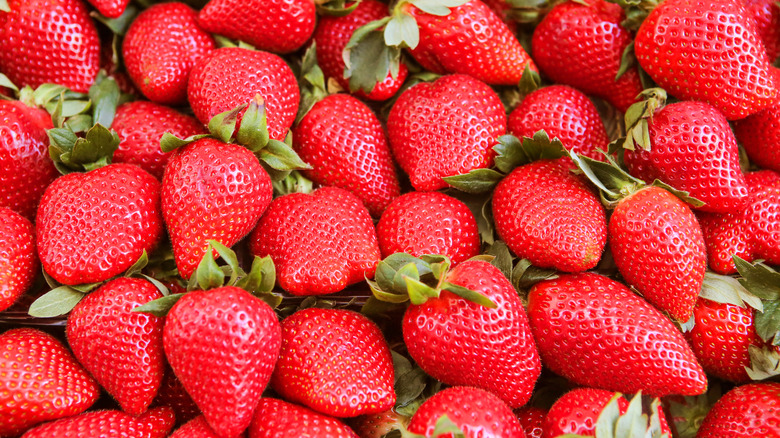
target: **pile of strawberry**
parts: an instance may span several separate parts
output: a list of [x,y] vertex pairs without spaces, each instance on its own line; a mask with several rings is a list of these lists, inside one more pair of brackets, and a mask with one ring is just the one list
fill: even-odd
[[[0,0],[0,321],[0,437],[256,438],[265,437],[780,437],[780,274],[772,267],[780,265],[780,68],[780,5],[772,0],[557,1],[483,0],[243,0],[131,3],[125,0]],[[3,316],[20,310],[32,316],[22,328]]]

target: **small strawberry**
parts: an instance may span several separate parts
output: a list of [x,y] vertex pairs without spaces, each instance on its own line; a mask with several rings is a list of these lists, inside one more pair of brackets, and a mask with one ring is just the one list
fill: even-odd
[[158,407],[150,410],[138,416],[133,416],[121,411],[111,410],[93,411],[47,423],[29,430],[21,437],[26,438],[70,438],[79,437],[102,438],[166,438],[173,427],[175,419],[172,409],[165,407]]
[[299,438],[303,436],[308,436],[322,438],[359,438],[348,426],[334,418],[318,413],[302,406],[271,398],[262,398],[259,403],[249,430],[248,438]]
[[131,0],[87,0],[90,4],[96,8],[98,12],[107,18],[112,18],[112,19],[120,17],[125,11]]
[[174,433],[169,436],[169,438],[220,438],[208,424],[204,416],[201,415],[189,421],[185,424],[177,429]]
[[756,32],[762,41],[767,53],[769,60],[776,60],[780,54],[780,10],[775,3],[770,0],[743,0],[748,13],[752,16],[756,25]]
[[763,110],[745,118],[739,120],[734,123],[734,133],[750,159],[755,164],[763,168],[780,172],[780,104]]
[[5,207],[0,207],[0,311],[6,310],[23,294],[31,287],[36,277],[39,266],[35,245],[35,234],[32,223],[18,213]]
[[190,73],[194,66],[209,53],[215,49],[215,43],[211,35],[199,27],[197,21],[197,12],[185,4],[177,1],[153,5],[140,13],[132,22],[123,40],[122,53],[126,69],[133,82],[145,97],[154,102],[169,105],[179,105],[187,102],[187,85]]
[[52,336],[39,330],[27,328],[16,328],[0,334],[0,436],[14,436],[39,423],[79,414],[94,404],[99,395],[99,387],[62,344]]
[[432,191],[447,187],[442,177],[464,174],[474,169],[491,167],[495,153],[492,148],[497,144],[496,138],[506,132],[506,116],[499,97],[487,84],[465,75],[460,74],[441,77],[432,83],[420,83],[408,89],[397,99],[388,116],[387,129],[391,149],[398,164],[409,175],[413,187],[419,191]]
[[780,383],[769,382],[748,384],[733,389],[724,395],[712,408],[705,418],[697,434],[697,438],[737,438],[758,437],[775,438],[780,437]]
[[[596,425],[599,417],[604,409],[619,393],[607,390],[583,387],[571,390],[556,400],[545,417],[543,426],[544,432],[541,436],[545,438],[553,438],[562,435],[571,434],[581,436],[595,436]],[[623,414],[628,410],[629,402],[623,396],[617,396],[617,403],[619,414]]]

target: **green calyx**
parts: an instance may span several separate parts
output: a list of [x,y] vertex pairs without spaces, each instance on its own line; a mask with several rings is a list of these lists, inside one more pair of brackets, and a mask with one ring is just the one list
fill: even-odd
[[695,438],[700,427],[704,419],[711,408],[721,396],[722,392],[718,383],[711,383],[707,393],[696,396],[684,396],[681,403],[672,398],[669,407],[669,411],[674,421],[674,428],[678,432],[679,438]]
[[737,305],[743,308],[748,306],[759,311],[763,311],[763,305],[761,299],[752,293],[738,280],[733,277],[713,273],[708,271],[705,275],[701,291],[700,290],[699,297],[720,303]]
[[638,147],[645,150],[650,150],[651,146],[649,131],[649,121],[652,121],[653,114],[665,105],[667,97],[665,90],[658,88],[651,88],[643,91],[640,95],[644,99],[632,105],[626,111],[625,116],[626,136],[620,138],[610,143],[609,149],[611,153],[616,151],[621,148],[627,150],[634,150]]
[[655,0],[607,0],[608,2],[617,4],[624,9],[626,18],[621,22],[621,26],[630,31],[636,32],[649,13],[658,5],[659,1]]
[[[617,392],[602,411],[597,420],[595,431],[595,438],[671,438],[669,433],[663,433],[659,413],[661,401],[657,398],[651,402],[649,415],[643,412],[641,391],[632,398],[625,413],[621,416],[618,401],[623,395]],[[559,438],[584,438],[584,435],[566,434]]]
[[325,16],[342,17],[348,15],[356,9],[360,3],[360,0],[356,1],[352,1],[348,6],[348,0],[316,0],[315,4],[318,16]]
[[298,124],[314,105],[316,103],[330,94],[326,84],[324,74],[317,63],[316,47],[316,43],[312,42],[311,46],[305,53],[302,60],[301,71],[298,80],[301,90],[301,98],[298,112],[295,123]]
[[760,261],[750,263],[737,256],[732,256],[740,276],[739,282],[746,290],[761,300],[761,310],[755,313],[755,321],[756,333],[766,342],[776,345],[780,345],[780,273]]

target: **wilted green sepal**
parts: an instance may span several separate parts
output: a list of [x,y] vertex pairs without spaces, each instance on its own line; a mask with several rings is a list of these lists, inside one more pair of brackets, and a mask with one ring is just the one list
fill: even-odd
[[763,305],[761,299],[751,293],[736,279],[730,276],[721,275],[707,271],[705,275],[702,287],[699,296],[706,299],[720,303],[737,305],[743,308],[747,305],[759,311],[763,311]]
[[148,264],[149,260],[148,255],[145,249],[144,249],[141,256],[139,258],[131,267],[126,270],[124,276],[129,277],[139,274]]
[[[317,62],[316,45],[313,41],[311,45],[306,51],[302,60],[299,82],[301,90],[301,97],[295,124],[297,125],[316,103],[323,99],[329,94],[324,74]],[[357,5],[358,1],[353,4]]]
[[[15,91],[19,91],[19,88],[4,74],[0,73],[0,87],[8,88]],[[7,0],[0,0],[0,11],[4,11],[2,10],[3,4],[7,7]]]
[[756,332],[765,342],[770,342],[774,345],[780,345],[780,301],[769,300],[763,302],[763,312],[756,312],[754,317]]
[[77,136],[67,128],[55,128],[48,131],[50,141],[49,153],[57,169],[64,174],[76,171],[89,171],[110,164],[114,152],[117,148],[120,141],[116,132],[108,129],[98,123],[88,130],[83,138]]
[[497,306],[494,302],[484,295],[480,293],[464,287],[447,282],[445,282],[441,285],[441,289],[448,291],[465,299],[488,308],[496,308]]
[[46,293],[34,301],[30,306],[28,310],[28,315],[39,318],[49,318],[64,315],[68,313],[78,304],[85,294],[69,286],[60,286]]
[[256,295],[263,294],[268,294],[272,292],[276,281],[276,275],[275,266],[270,256],[260,257],[255,255],[249,273],[235,284],[237,286],[250,292]]
[[219,267],[214,259],[213,251],[211,245],[209,245],[196,270],[194,276],[196,280],[196,287],[201,290],[207,290],[222,287],[225,283],[225,272]]
[[[361,90],[367,93],[371,92],[378,83],[384,81],[389,73],[396,77],[399,70],[401,51],[401,47],[386,44],[386,31],[379,30],[390,22],[391,16],[368,23],[355,31],[343,51],[343,58],[345,63],[344,78],[349,78],[349,87],[351,92]],[[405,28],[399,25],[399,29]]]
[[[409,298],[412,304],[419,305],[424,304],[429,298],[439,298],[440,291],[423,283],[412,277],[404,276],[407,288]],[[412,264],[407,266],[413,266]]]
[[474,194],[485,193],[491,191],[505,175],[492,169],[482,168],[472,170],[466,174],[443,177],[442,179],[448,184],[457,189],[465,192]]
[[432,15],[443,16],[448,16],[451,12],[451,8],[462,6],[470,0],[412,0],[408,2],[414,5],[414,6],[427,13]]
[[209,120],[208,127],[209,132],[216,138],[225,143],[229,143],[233,136],[237,123],[239,114],[249,105],[247,104],[242,104],[235,108],[218,114],[213,117]]
[[92,102],[93,112],[93,123],[105,126],[111,126],[116,112],[121,93],[118,85],[114,79],[101,72],[89,90],[88,94]]
[[346,4],[346,0],[332,0],[328,1],[315,3],[318,16],[323,16],[342,17],[348,15],[356,9],[360,3],[360,0],[352,2],[348,7]]
[[689,192],[677,189],[664,182],[660,180],[656,179],[649,185],[662,188],[668,191],[684,202],[695,208],[701,207],[705,205],[705,202],[691,196],[690,196]]
[[762,299],[775,301],[780,299],[780,273],[763,263],[758,261],[751,263],[735,255],[732,258],[741,277],[739,281],[748,291]]
[[775,348],[769,347],[759,347],[751,344],[748,349],[752,365],[744,367],[751,380],[758,381],[774,378],[780,375],[780,355]]
[[176,302],[186,294],[184,293],[178,293],[162,297],[137,307],[132,310],[133,312],[146,313],[159,317],[165,317]]
[[634,52],[634,42],[632,41],[624,50],[621,57],[621,63],[615,78],[615,82],[616,81],[631,68],[635,67],[638,63],[636,56]]
[[260,150],[259,156],[261,160],[274,169],[282,171],[286,171],[306,169],[312,169],[312,166],[304,162],[296,152],[287,144],[278,140],[270,139],[264,148]]
[[525,67],[518,85],[519,90],[522,95],[526,95],[531,93],[537,90],[541,87],[542,83],[541,77],[538,72],[535,71],[530,68],[530,63],[526,63]]
[[184,139],[181,139],[166,131],[162,136],[160,142],[161,150],[166,153],[187,145],[203,138],[210,137],[210,134],[201,134],[190,136]]
[[266,108],[264,100],[258,93],[252,100],[242,118],[241,124],[236,135],[237,142],[253,152],[256,152],[267,146],[270,136],[268,130]]

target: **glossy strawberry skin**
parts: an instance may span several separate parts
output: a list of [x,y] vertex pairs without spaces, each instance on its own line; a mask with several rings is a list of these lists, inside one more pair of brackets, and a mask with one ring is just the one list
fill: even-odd
[[[774,72],[763,45],[756,33],[755,24],[750,18],[742,0],[675,0],[665,2],[654,9],[643,22],[636,34],[635,43],[635,52],[640,65],[654,80],[657,84],[679,99],[705,101],[719,109],[730,120],[740,119],[766,108],[780,103],[780,76]],[[722,22],[729,22],[729,26],[723,26]]]
[[[435,394],[421,405],[411,420],[408,428],[410,432],[428,436],[432,436],[436,423],[444,414],[464,432],[466,438],[490,437],[517,438],[525,438],[522,427],[506,403],[491,392],[479,388],[464,386],[455,386],[441,391]],[[451,437],[452,434],[437,435],[437,437]]]
[[184,278],[189,278],[196,269],[208,246],[208,240],[213,239],[229,247],[234,245],[251,231],[270,203],[273,191],[270,178],[255,155],[243,146],[225,143],[215,139],[204,138],[176,150],[166,166],[162,184],[162,212],[172,244],[177,267]]
[[293,131],[293,144],[296,151],[303,161],[314,168],[303,172],[305,176],[320,185],[340,187],[353,193],[365,204],[372,216],[379,217],[391,201],[400,195],[400,186],[387,139],[381,122],[369,107],[356,98],[345,94],[335,94],[326,97],[315,104],[303,118]]
[[374,226],[369,213],[357,197],[346,191],[335,187],[321,187],[310,194],[294,193],[275,198],[250,236],[250,250],[253,255],[262,257],[269,255],[275,263],[278,284],[282,289],[295,295],[318,295],[338,292],[350,285],[363,281],[365,277],[372,278],[377,264],[381,257]]
[[738,147],[727,120],[716,108],[704,102],[678,102],[667,105],[656,112],[649,122],[650,151],[638,147],[633,151],[625,151],[624,158],[628,169],[631,174],[649,183],[658,179],[679,190],[685,191],[706,204],[696,210],[725,213],[737,211],[747,203],[748,189],[740,167]]
[[35,234],[32,223],[18,213],[7,208],[0,207],[0,311],[7,309],[23,294],[32,286],[38,272],[39,265],[35,244]]
[[82,299],[69,314],[66,326],[68,342],[76,358],[106,391],[116,399],[123,411],[133,415],[139,415],[146,411],[155,397],[162,382],[165,366],[162,338],[164,319],[149,314],[133,312],[133,309],[155,299],[162,298],[160,291],[151,283],[143,279],[120,277],[105,284]]
[[88,0],[88,2],[94,6],[102,15],[108,18],[117,18],[121,16],[130,2],[130,0]]
[[419,191],[432,191],[449,186],[440,178],[466,173],[474,169],[491,167],[495,153],[492,148],[497,144],[497,137],[506,133],[506,115],[498,95],[485,83],[464,75],[449,75],[441,77],[432,83],[420,83],[408,89],[397,99],[390,112],[387,123],[387,130],[392,152],[399,166],[409,175],[413,187]]
[[635,101],[643,88],[636,68],[630,69],[616,80],[624,50],[632,41],[631,33],[620,25],[626,15],[618,5],[599,0],[587,2],[587,5],[573,1],[561,3],[552,8],[535,29],[532,39],[532,53],[541,71],[554,82],[571,86],[587,94],[596,96],[604,99],[621,111],[625,111]]
[[[542,438],[552,438],[567,434],[573,434],[585,436],[595,435],[596,425],[598,418],[603,410],[616,393],[608,390],[589,388],[578,388],[564,394],[553,404],[544,420]],[[629,402],[621,396],[618,400],[618,406],[620,414],[625,413],[628,408]]]
[[734,123],[734,133],[750,159],[755,164],[763,168],[780,172],[780,104],[763,110],[755,114],[739,120]]
[[583,273],[562,275],[557,279],[537,283],[530,291],[528,309],[529,320],[544,364],[554,372],[579,385],[631,394],[641,390],[647,395],[660,396],[670,394],[694,395],[703,393],[708,385],[706,377],[682,334],[665,316],[622,284],[597,274]]
[[187,83],[192,68],[209,53],[215,49],[215,42],[211,35],[197,25],[197,12],[182,2],[170,2],[152,6],[140,13],[132,22],[123,41],[122,52],[126,68],[132,81],[145,97],[154,102],[167,105],[181,105],[187,101]]
[[711,409],[702,423],[697,434],[697,438],[736,438],[759,437],[776,438],[780,436],[780,384],[773,382],[763,382],[744,385],[733,389],[724,395]]
[[[37,329],[18,328],[4,332],[0,337],[0,419],[0,436],[14,436],[39,423],[78,414],[89,408],[99,397],[99,387],[64,346],[52,336]],[[29,382],[36,382],[33,386]]]
[[607,151],[609,140],[606,129],[594,104],[581,92],[574,88],[563,85],[552,85],[535,91],[527,95],[515,109],[510,113],[508,121],[508,131],[519,138],[526,137],[532,138],[534,133],[543,129],[551,139],[557,137],[563,144],[566,149],[604,162],[604,155],[597,150]]
[[744,0],[745,7],[754,20],[756,25],[756,30],[763,43],[770,61],[775,60],[780,56],[780,9],[771,0]]
[[165,373],[156,397],[152,406],[166,406],[170,407],[174,410],[177,422],[180,425],[188,422],[201,414],[200,410],[186,391],[181,382],[170,367],[166,366]]
[[[376,324],[361,314],[350,310],[308,308],[297,312],[282,321],[282,348],[271,382],[273,389],[286,400],[301,404],[321,413],[335,417],[353,417],[357,415],[379,413],[392,408],[395,403],[393,360],[388,345]],[[320,359],[311,362],[312,356]]]
[[626,283],[635,288],[648,301],[669,314],[678,321],[688,321],[702,284],[707,265],[706,247],[699,223],[690,208],[678,198],[661,188],[651,186],[642,189],[623,199],[613,211],[608,224],[608,241],[616,264]]
[[242,289],[230,286],[205,291],[194,291],[186,294],[175,304],[167,316],[163,334],[164,350],[169,363],[187,391],[200,408],[213,430],[221,437],[232,437],[244,431],[250,424],[253,413],[268,382],[278,357],[281,344],[281,331],[276,315],[267,304]]
[[31,1],[11,0],[7,2],[12,12],[0,12],[0,70],[15,84],[20,87],[27,85],[35,88],[44,83],[53,83],[65,86],[76,92],[87,92],[98,72],[100,44],[96,27],[85,4],[80,0],[35,0]]
[[[349,90],[349,80],[344,77],[345,64],[342,53],[355,30],[369,22],[381,19],[388,15],[388,5],[376,0],[362,0],[352,12],[344,16],[321,16],[314,33],[313,38],[316,44],[317,60],[326,78],[334,78],[344,90]],[[358,97],[373,100],[385,100],[395,95],[402,85],[408,74],[408,69],[404,63],[400,63],[397,77],[393,78],[391,73],[368,93],[359,90],[353,93]]]
[[24,434],[22,438],[69,438],[87,436],[97,438],[162,438],[167,437],[175,422],[175,418],[172,409],[165,407],[159,407],[148,411],[139,416],[133,416],[121,411],[113,410],[93,411],[51,422],[31,429]]
[[47,186],[59,175],[48,154],[49,140],[45,130],[53,128],[50,116],[44,110],[31,108],[20,102],[0,100],[0,206],[9,208],[20,213],[28,219],[34,220],[39,201]]
[[527,405],[526,406],[513,410],[524,431],[526,438],[542,438],[544,431],[544,420],[548,413],[549,410],[533,406]]
[[282,58],[270,53],[239,48],[220,48],[207,55],[192,69],[188,84],[188,100],[196,117],[206,125],[211,118],[218,114],[248,103],[258,94],[262,96],[267,114],[268,128],[271,138],[280,140],[284,139],[296,116],[300,95],[298,84],[292,71]]
[[335,418],[319,413],[298,405],[281,400],[270,398],[262,398],[258,406],[249,430],[248,438],[297,438],[303,436],[308,436],[324,438],[359,438],[356,434],[347,426]]
[[482,0],[470,0],[464,4],[451,8],[449,15],[441,16],[429,14],[419,9],[410,2],[402,6],[404,12],[416,20],[419,30],[420,40],[416,48],[408,50],[412,57],[426,69],[439,74],[465,74],[492,85],[517,85],[526,66],[536,72],[534,63],[504,22]]
[[455,198],[440,192],[409,192],[394,200],[382,215],[377,225],[377,235],[383,258],[397,252],[403,252],[417,257],[427,254],[438,254],[447,256],[454,265],[480,254],[481,246],[476,218],[467,205]]
[[169,438],[220,438],[211,428],[205,418],[201,415],[189,421],[174,432]]
[[160,184],[153,176],[136,166],[127,164],[112,164],[83,174],[73,173],[62,176],[49,185],[41,200],[36,219],[36,243],[40,260],[45,271],[61,284],[76,285],[102,281],[124,272],[141,257],[143,250],[150,254],[162,236],[162,219],[160,211]]
[[307,0],[251,0],[247,1],[227,0],[210,0],[199,13],[198,20],[201,26],[209,32],[245,42],[260,50],[281,54],[293,52],[302,46],[314,32],[316,13],[314,2]]
[[567,272],[579,272],[594,268],[599,261],[607,240],[607,230],[606,213],[598,198],[582,177],[572,173],[566,162],[559,160],[542,160],[513,169],[495,188],[492,204],[496,230],[500,238],[506,242],[511,251],[519,257],[529,259],[536,267],[553,268]]
[[528,401],[535,383],[541,372],[539,358],[524,309],[514,288],[498,269],[484,261],[466,261],[459,264],[448,273],[445,281],[477,291],[490,299],[498,306],[493,310],[459,297],[447,291],[443,291],[440,297],[431,299],[420,305],[411,305],[404,314],[402,328],[404,339],[410,355],[425,372],[448,385],[463,385],[479,387],[493,392],[511,407],[520,407]]
[[407,417],[400,414],[393,408],[376,414],[361,415],[348,420],[348,424],[357,435],[361,438],[378,438],[386,436],[389,433],[400,428],[401,425],[405,426],[408,421]]

